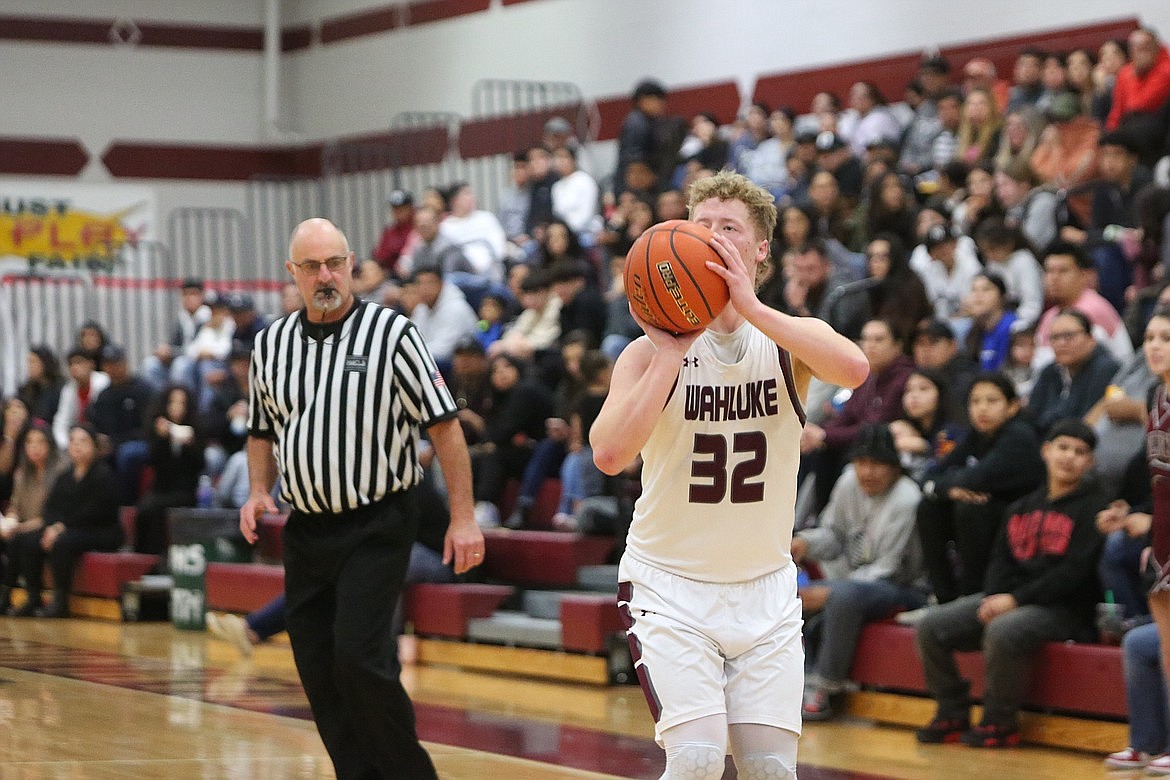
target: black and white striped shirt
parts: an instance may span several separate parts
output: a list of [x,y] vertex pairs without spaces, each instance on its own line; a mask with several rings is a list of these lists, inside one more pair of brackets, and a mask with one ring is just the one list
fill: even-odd
[[394,310],[358,300],[337,328],[331,328],[319,338],[311,336],[302,312],[275,321],[256,336],[251,365],[249,433],[253,436],[272,439],[282,482],[281,495],[295,510],[308,513],[335,513],[362,507],[419,482],[422,473],[417,454],[420,428],[454,416],[458,409],[429,351],[411,320]]

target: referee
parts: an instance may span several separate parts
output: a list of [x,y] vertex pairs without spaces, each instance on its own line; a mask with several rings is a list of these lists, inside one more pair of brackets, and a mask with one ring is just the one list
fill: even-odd
[[240,528],[248,541],[256,541],[256,517],[277,511],[269,492],[279,471],[283,498],[292,508],[283,534],[287,625],[296,665],[318,729],[340,778],[437,778],[431,760],[417,739],[413,706],[400,682],[393,617],[419,521],[419,501],[414,489],[422,475],[418,458],[419,430],[425,427],[448,484],[451,517],[444,543],[444,561],[461,574],[483,561],[484,541],[474,520],[469,460],[453,400],[425,344],[407,316],[353,296],[352,288],[353,255],[343,234],[331,222],[320,218],[303,221],[292,233],[287,264],[305,307],[272,323],[256,336],[252,358],[248,453],[250,497],[241,510]]

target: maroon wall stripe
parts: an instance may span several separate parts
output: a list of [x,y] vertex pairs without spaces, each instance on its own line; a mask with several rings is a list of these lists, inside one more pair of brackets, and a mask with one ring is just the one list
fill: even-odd
[[321,29],[321,42],[325,44],[353,38],[382,33],[403,26],[415,26],[488,10],[491,0],[416,0],[403,9],[393,6],[386,6],[322,21]]
[[[247,27],[162,23],[134,20],[141,36],[136,46],[183,47],[226,50],[263,50],[263,32],[259,28]],[[117,24],[114,19],[103,20],[66,18],[0,16],[0,40],[101,44],[111,45],[111,29]]]
[[392,6],[364,11],[323,21],[320,30],[320,41],[325,44],[365,35],[375,34],[391,30],[398,27],[399,11]]
[[296,158],[289,150],[258,147],[246,147],[171,145],[115,141],[102,156],[103,163],[114,177],[195,179],[200,180],[243,180],[255,175],[281,176],[300,173],[295,169]]
[[77,139],[26,138],[0,137],[0,173],[5,174],[34,175],[61,175],[74,176],[79,174],[89,161],[89,155],[82,143]]
[[282,51],[295,51],[309,48],[312,42],[312,29],[307,25],[300,25],[293,27],[285,27],[282,31]]
[[[890,101],[900,100],[907,83],[916,76],[922,53],[915,52],[818,68],[760,76],[752,98],[773,106],[788,105],[800,112],[806,111],[816,92],[829,91],[844,99],[851,85],[861,79],[874,82]],[[939,52],[950,62],[952,82],[959,83],[962,66],[975,56],[988,58],[995,64],[1000,79],[1010,79],[1015,58],[1020,49],[1029,46],[1065,52],[1082,47],[1095,51],[1103,41],[1112,38],[1124,38],[1140,24],[1135,16],[1100,23],[987,40],[975,43],[944,47]]]

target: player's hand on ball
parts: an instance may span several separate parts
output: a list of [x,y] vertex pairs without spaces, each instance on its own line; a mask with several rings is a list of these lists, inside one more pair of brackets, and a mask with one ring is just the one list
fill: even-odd
[[721,265],[708,261],[707,267],[722,277],[727,284],[730,294],[730,303],[741,313],[745,313],[757,299],[755,289],[753,272],[733,242],[725,236],[717,232],[713,234],[711,243],[725,263]]

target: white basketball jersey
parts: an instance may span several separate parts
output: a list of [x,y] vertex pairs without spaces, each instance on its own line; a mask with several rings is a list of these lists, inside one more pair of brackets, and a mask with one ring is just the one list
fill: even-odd
[[636,503],[625,552],[640,561],[683,577],[710,582],[740,582],[779,570],[790,562],[800,438],[805,414],[794,382],[790,355],[747,321],[731,335],[706,331],[693,343],[683,359],[677,382],[643,451],[642,494]]

